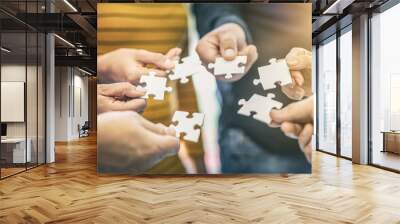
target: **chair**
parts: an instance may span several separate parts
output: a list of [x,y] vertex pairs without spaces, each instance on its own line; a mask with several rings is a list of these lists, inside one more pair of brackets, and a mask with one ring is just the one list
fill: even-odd
[[79,138],[84,137],[90,136],[89,135],[90,125],[89,121],[85,121],[85,122],[80,128],[80,125],[78,125]]

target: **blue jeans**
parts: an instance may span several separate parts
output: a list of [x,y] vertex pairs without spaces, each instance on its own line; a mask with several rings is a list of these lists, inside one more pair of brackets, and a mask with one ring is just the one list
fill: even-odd
[[219,141],[221,153],[221,167],[222,173],[311,173],[311,166],[305,158],[284,155],[268,152],[268,150],[262,148],[250,139],[244,132],[239,129],[234,128],[231,128],[220,131],[220,137]]

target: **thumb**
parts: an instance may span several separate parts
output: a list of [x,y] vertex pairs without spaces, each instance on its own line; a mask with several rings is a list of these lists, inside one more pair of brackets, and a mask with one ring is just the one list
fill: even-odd
[[300,48],[292,48],[286,57],[286,61],[290,70],[296,70],[311,69],[312,65],[312,56],[311,52],[307,51],[306,49]]
[[290,104],[284,108],[279,110],[272,110],[270,113],[271,118],[273,122],[278,123],[289,122],[302,123],[300,124],[308,123],[312,123],[313,121],[313,98],[315,97],[309,97],[309,98]]
[[256,61],[258,58],[258,54],[257,49],[255,45],[248,45],[238,53],[238,55],[242,55],[247,56],[246,69],[246,73]]
[[236,37],[230,33],[221,33],[223,34],[219,35],[219,39],[220,53],[224,59],[229,61],[234,60],[234,59],[237,55],[238,52],[237,41]]
[[137,98],[142,96],[146,93],[145,92],[138,89],[133,85],[127,82],[120,82],[122,83],[102,84],[100,87],[99,94],[110,97],[122,97]]
[[175,155],[179,151],[180,145],[180,141],[177,137],[169,135],[158,135],[158,139],[154,142],[157,142],[159,146],[160,152],[160,154],[164,155],[165,157],[168,156]]

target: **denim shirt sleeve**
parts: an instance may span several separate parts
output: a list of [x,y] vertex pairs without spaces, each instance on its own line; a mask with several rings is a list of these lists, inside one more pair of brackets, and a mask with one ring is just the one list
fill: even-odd
[[247,25],[243,19],[241,13],[240,6],[235,6],[231,4],[210,4],[198,3],[192,5],[192,10],[196,18],[197,27],[200,37],[204,36],[206,34],[216,28],[224,24],[229,23],[235,23],[241,26],[245,32],[247,44],[252,44],[252,38]]

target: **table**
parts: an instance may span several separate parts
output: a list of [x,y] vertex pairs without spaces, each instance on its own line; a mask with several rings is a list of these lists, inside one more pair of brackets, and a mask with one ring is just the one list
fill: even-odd
[[383,148],[382,152],[390,152],[398,154],[400,154],[400,131],[384,131],[380,132],[383,134]]
[[[25,138],[7,138],[5,139],[1,139],[1,155],[2,159],[6,160],[6,163],[11,163],[18,164],[22,163],[31,162],[31,145],[32,143],[30,137],[29,139],[28,137],[25,143]],[[25,147],[27,141],[27,144],[26,151],[25,152]]]

